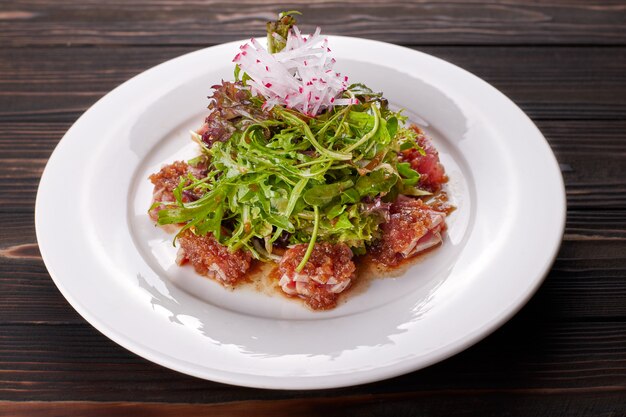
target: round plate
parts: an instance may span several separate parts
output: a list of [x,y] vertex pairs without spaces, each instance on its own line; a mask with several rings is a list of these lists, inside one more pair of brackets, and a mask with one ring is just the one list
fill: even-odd
[[152,187],[147,177],[166,163],[192,156],[196,152],[187,131],[199,126],[206,115],[210,86],[232,78],[232,60],[243,40],[205,49],[163,63],[131,79],[105,96],[84,114],[65,135],[48,162],[41,181],[36,202],[36,231],[43,259],[58,288],[77,311],[98,330],[122,346],[154,362],[194,376],[237,385],[286,389],[330,388],[375,381],[416,370],[446,358],[482,339],[513,315],[537,289],[555,257],[564,231],[565,195],[559,168],[545,139],[525,114],[495,88],[460,68],[429,55],[385,43],[345,37],[329,37],[339,71],[377,91],[383,91],[392,105],[406,109],[406,114],[432,136],[450,178],[448,190],[457,209],[449,218],[445,243],[396,276],[362,283],[333,311],[315,312],[276,294],[246,288],[230,291],[194,273],[190,267],[176,267],[172,235],[154,226],[147,216]]

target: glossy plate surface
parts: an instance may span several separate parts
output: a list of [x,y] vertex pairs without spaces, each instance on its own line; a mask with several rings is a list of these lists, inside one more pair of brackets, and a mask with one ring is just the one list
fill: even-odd
[[565,216],[565,199],[562,178],[554,156],[538,129],[519,108],[494,88],[468,72],[432,56],[385,43],[345,37],[329,37],[339,71],[377,91],[383,91],[393,106],[405,108],[408,116],[431,134],[450,178],[448,190],[457,209],[449,218],[445,243],[398,276],[364,282],[332,312],[314,312],[284,297],[247,288],[230,292],[209,280],[196,275],[190,267],[177,268],[170,235],[153,226],[146,213],[153,189],[147,177],[166,163],[194,156],[195,150],[187,131],[198,127],[206,115],[207,95],[212,85],[232,78],[232,59],[242,42],[234,42],[190,53],[152,68],[111,91],[84,114],[65,135],[48,162],[39,187],[36,206],[36,228],[40,249],[48,270],[63,295],[87,321],[118,344],[154,362],[194,376],[237,385],[286,389],[330,388],[374,381],[416,370],[449,357],[486,336],[518,311],[540,285],[556,254],[562,238]]

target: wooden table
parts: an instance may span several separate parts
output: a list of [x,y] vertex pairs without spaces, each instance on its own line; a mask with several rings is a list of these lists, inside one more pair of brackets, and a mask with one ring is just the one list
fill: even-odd
[[[0,415],[184,415],[321,415],[330,416],[375,415],[410,416],[626,416],[626,4],[624,0],[478,1],[299,1],[282,6],[270,1],[188,2],[170,0],[100,1],[4,0],[0,5],[0,303]],[[364,37],[410,46],[462,66],[496,86],[526,111],[546,136],[560,163],[567,187],[568,219],[563,245],[545,284],[522,311],[493,335],[459,355],[426,369],[386,381],[348,388],[320,391],[277,391],[242,388],[192,378],[150,363],[111,342],[82,319],[63,298],[52,282],[38,252],[33,221],[36,190],[44,165],[63,134],[86,109],[116,85],[158,63],[201,47],[261,34],[264,23],[282,9],[298,9],[306,13],[301,26],[309,31],[312,23],[321,24],[328,33]],[[67,198],[72,198],[70,178]]]

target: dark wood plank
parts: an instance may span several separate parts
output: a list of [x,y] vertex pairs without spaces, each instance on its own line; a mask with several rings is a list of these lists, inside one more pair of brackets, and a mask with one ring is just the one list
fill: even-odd
[[626,323],[578,322],[557,322],[539,321],[522,313],[482,342],[450,359],[422,370],[381,382],[339,389],[315,391],[295,391],[263,390],[229,386],[186,376],[150,363],[114,344],[89,326],[51,325],[2,326],[0,341],[0,397],[12,401],[133,401],[140,397],[142,401],[219,403],[235,401],[302,399],[338,398],[402,393],[413,397],[455,393],[459,396],[486,393],[502,396],[517,392],[522,395],[557,392],[582,394],[608,390],[626,393]]
[[544,283],[527,307],[537,320],[544,320],[579,317],[605,319],[625,319],[626,307],[626,257],[626,243],[623,239],[619,240],[609,239],[603,241],[597,240],[570,240],[566,236],[558,256]]
[[[547,48],[527,47],[510,48],[502,47],[428,47],[421,50],[457,64],[483,78],[505,93],[534,119],[626,119],[626,48],[591,47],[582,49],[570,47]],[[72,121],[102,96],[127,79],[159,63],[195,49],[178,47],[148,48],[52,48],[0,49],[0,121]]]
[[0,44],[13,46],[54,45],[134,44],[151,45],[175,44],[204,45],[261,35],[265,22],[274,18],[282,9],[298,9],[304,12],[302,27],[310,31],[313,25],[322,25],[326,33],[365,37],[401,44],[563,44],[626,44],[626,14],[621,0],[604,0],[591,3],[581,0],[555,0],[548,2],[537,0],[516,3],[505,0],[455,2],[449,1],[394,1],[384,2],[368,0],[330,1],[295,0],[287,4],[274,1],[208,2],[187,2],[171,0],[113,1],[78,0],[59,2],[36,0],[9,0],[3,2],[0,12]]
[[[0,218],[5,223],[2,230],[3,232],[0,238],[0,250],[2,254],[0,257],[9,258],[17,258],[21,257],[18,248],[23,246],[36,245],[36,240],[34,222],[34,207],[30,207],[19,210],[0,210]],[[15,251],[15,256],[8,255]]]
[[599,209],[619,209],[626,208],[626,122],[587,121],[573,120],[558,122],[537,120],[537,124],[548,141],[560,164],[566,187],[568,209],[572,210]]
[[36,123],[28,122],[16,123],[4,122],[0,122],[0,160],[47,160],[51,154],[54,148],[73,122],[40,122]]
[[29,160],[21,159],[2,159],[0,166],[0,189],[2,192],[0,199],[2,206],[0,209],[0,213],[6,212],[11,213],[25,209],[34,208],[36,193],[40,178],[47,161],[46,159],[33,159]]
[[172,416],[203,417],[209,415],[244,417],[251,415],[279,417],[312,416],[344,417],[348,415],[391,416],[427,415],[432,416],[475,416],[478,408],[482,417],[520,416],[581,417],[603,417],[620,416],[625,406],[624,392],[617,387],[594,387],[583,390],[524,390],[501,392],[475,390],[398,393],[344,397],[318,398],[313,400],[293,399],[276,401],[260,400],[210,404],[152,403],[130,402],[39,402],[20,402],[0,401],[0,407],[11,416],[45,417],[58,416],[68,417],[89,415],[93,417],[104,416],[142,416],[159,417]]

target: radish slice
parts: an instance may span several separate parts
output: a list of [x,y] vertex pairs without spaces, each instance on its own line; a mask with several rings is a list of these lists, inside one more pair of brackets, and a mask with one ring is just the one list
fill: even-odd
[[241,52],[232,60],[251,78],[248,82],[253,92],[267,98],[263,108],[268,109],[276,105],[282,105],[313,117],[323,110],[331,108],[335,105],[343,105],[358,104],[358,100],[353,98],[339,98],[348,86],[348,77],[333,71],[335,61],[330,55],[327,38],[322,37],[319,26],[313,34],[304,37],[295,25],[289,32],[285,48],[276,54],[271,54],[253,38],[247,43],[240,47]]

